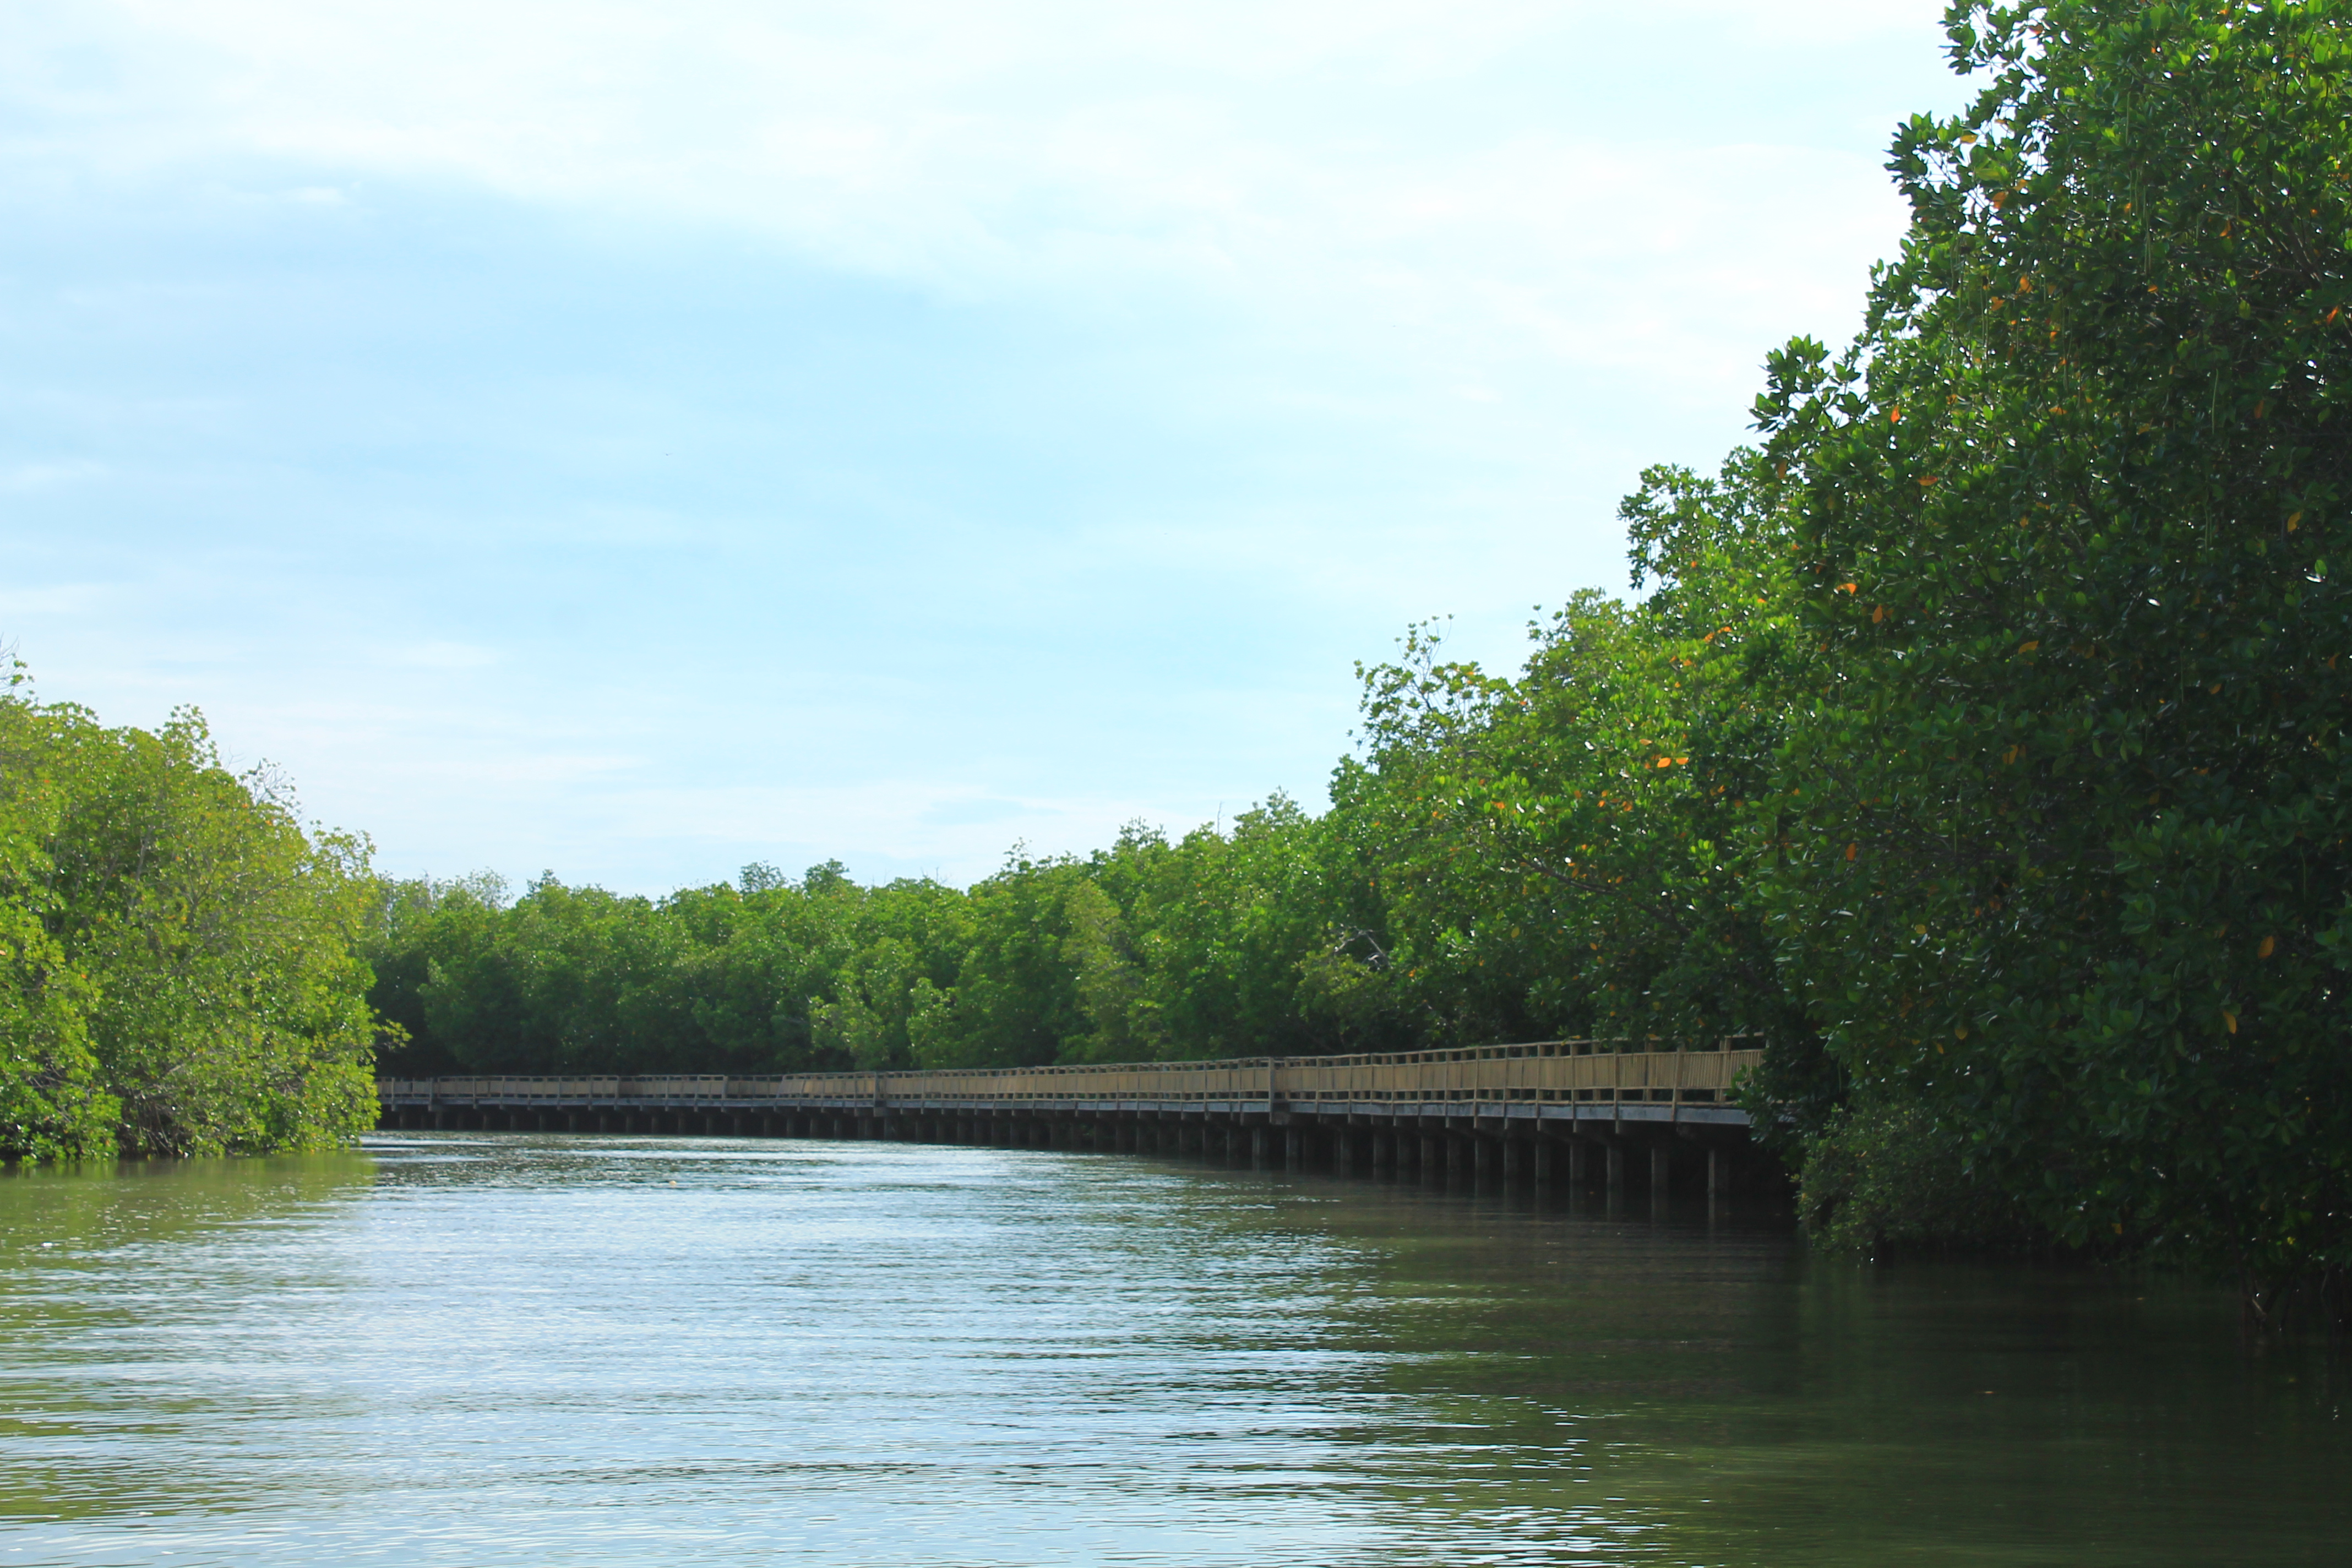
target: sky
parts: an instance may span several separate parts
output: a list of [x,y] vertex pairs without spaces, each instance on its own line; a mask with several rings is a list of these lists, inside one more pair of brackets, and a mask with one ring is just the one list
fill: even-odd
[[1454,654],[1513,668],[1538,607],[1626,581],[1616,503],[1653,462],[1710,468],[1742,439],[1765,353],[1799,332],[1843,342],[1906,216],[1881,164],[1900,120],[1958,104],[1933,2],[1202,0],[1155,7],[1035,0],[13,0],[0,65],[0,625],[47,700],[147,727],[194,703],[232,763],[280,769],[319,823],[367,832],[387,873],[540,875],[647,893],[839,858],[860,879],[986,877],[1012,851],[1084,854],[1138,819],[1178,834],[1282,792],[1315,809],[1356,722],[1357,662],[1388,658],[1408,624],[1444,616]]

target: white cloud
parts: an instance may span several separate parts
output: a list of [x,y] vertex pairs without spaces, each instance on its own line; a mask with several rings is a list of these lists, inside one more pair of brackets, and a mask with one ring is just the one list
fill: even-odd
[[[1043,290],[1111,303],[1172,284],[1228,299],[1289,332],[1403,349],[1433,366],[1514,358],[1642,373],[1669,355],[1713,381],[1747,369],[1788,324],[1846,310],[1865,261],[1900,225],[1874,156],[1757,140],[1702,101],[1671,100],[1675,61],[1643,52],[1685,29],[1766,49],[1917,26],[1934,5],[1831,4],[1758,9],[1706,0],[1648,7],[1637,25],[1599,4],[1295,0],[1110,8],[1039,0],[618,4],[584,0],[208,0],[48,6],[16,41],[5,88],[42,126],[8,149],[16,161],[62,159],[129,174],[261,157],[313,172],[299,200],[362,199],[367,177],[444,180],[632,222],[726,225],[852,269],[907,278],[949,292]],[[1518,79],[1530,71],[1558,78],[1549,95]]]

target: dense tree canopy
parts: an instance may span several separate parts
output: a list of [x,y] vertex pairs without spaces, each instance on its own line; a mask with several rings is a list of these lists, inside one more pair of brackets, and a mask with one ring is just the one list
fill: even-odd
[[397,1032],[383,1058],[390,1070],[774,1070],[821,1067],[984,1066],[1315,1051],[1418,1037],[1388,1016],[1379,932],[1363,930],[1344,868],[1358,858],[1333,838],[1339,819],[1313,819],[1279,797],[1222,831],[1204,827],[1176,842],[1139,826],[1087,858],[1012,857],[1002,872],[963,890],[924,879],[861,888],[829,863],[795,880],[754,865],[734,885],[687,889],[658,900],[568,888],[550,875],[509,905],[494,881],[411,882],[389,888],[372,944],[377,1005]]
[[88,1034],[91,991],[87,975],[74,965],[48,925],[58,908],[49,852],[62,816],[61,794],[55,780],[35,763],[38,744],[28,705],[15,697],[22,674],[11,669],[8,699],[0,701],[0,1152],[11,1157],[47,1158],[85,1154],[105,1148],[121,1105],[98,1087],[98,1068]]
[[160,732],[106,729],[81,709],[36,703],[15,687],[0,701],[0,1034],[6,1055],[0,1087],[0,1153],[37,1157],[114,1152],[176,1154],[327,1146],[373,1122],[368,968],[355,948],[373,897],[362,843],[303,830],[289,801],[265,773],[234,777],[220,766],[199,715],[184,710]]
[[2338,3],[2155,5],[2102,1],[1954,11],[1954,59],[1987,80],[1967,113],[1905,127],[1892,165],[1916,215],[1901,257],[1879,276],[1863,338],[1834,363],[1801,344],[1780,357],[1761,414],[1795,493],[1802,624],[1827,667],[1790,733],[1763,904],[1783,947],[1784,971],[1864,1103],[1899,1104],[1956,1144],[1970,1167],[2069,1241],[2123,1235],[2229,1262],[2256,1279],[2352,1261],[2352,1072],[2343,973],[2352,932],[2343,789],[2347,602],[2331,562],[2347,548],[2346,389],[2352,368],[2351,13]]

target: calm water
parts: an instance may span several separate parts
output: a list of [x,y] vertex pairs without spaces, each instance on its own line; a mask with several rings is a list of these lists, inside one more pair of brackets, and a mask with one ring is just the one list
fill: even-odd
[[2013,1269],[1825,1266],[1771,1229],[1616,1219],[1376,1185],[1078,1154],[898,1145],[449,1134],[382,1142],[365,1154],[0,1180],[0,1564],[217,1563],[1357,1565],[1361,1564],[2285,1564],[2352,1563],[2352,1435],[2342,1358],[2319,1345],[2243,1349],[2228,1298],[2164,1281]]

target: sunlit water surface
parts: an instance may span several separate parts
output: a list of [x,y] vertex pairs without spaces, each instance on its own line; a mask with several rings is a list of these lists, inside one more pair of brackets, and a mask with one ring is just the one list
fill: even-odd
[[0,1563],[1230,1564],[2263,1564],[2352,1563],[2352,1448],[2340,1356],[2324,1344],[2243,1345],[2229,1298],[2161,1279],[1976,1267],[1870,1268],[1811,1260],[1774,1225],[1619,1218],[1515,1200],[1092,1155],[891,1144],[445,1134],[381,1142],[362,1154],[0,1179]]

